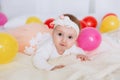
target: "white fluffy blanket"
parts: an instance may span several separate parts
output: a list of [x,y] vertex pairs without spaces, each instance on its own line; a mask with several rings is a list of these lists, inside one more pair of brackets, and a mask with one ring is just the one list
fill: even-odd
[[[0,80],[120,80],[120,45],[115,39],[115,41],[111,38],[107,37],[107,38],[103,36],[103,41],[99,48],[94,51],[87,53],[90,54],[91,61],[83,62],[77,61],[74,55],[69,55],[65,56],[50,60],[49,63],[52,64],[64,64],[67,66],[63,68],[58,70],[52,71],[48,71],[40,70],[36,69],[32,63],[32,56],[28,56],[24,54],[18,53],[14,60],[10,63],[8,64],[0,65]],[[92,58],[91,56],[92,54]]]

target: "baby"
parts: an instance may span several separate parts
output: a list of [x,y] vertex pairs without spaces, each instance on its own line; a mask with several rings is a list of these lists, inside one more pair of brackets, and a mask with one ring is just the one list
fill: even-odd
[[49,59],[57,57],[64,55],[75,54],[77,59],[80,59],[80,61],[84,61],[89,60],[88,57],[87,57],[82,49],[76,46],[76,40],[79,34],[79,25],[80,27],[79,21],[76,17],[70,14],[64,14],[53,21],[54,27],[52,34],[52,36],[43,44],[37,49],[36,53],[33,57],[33,63],[37,68],[41,69],[50,70],[54,70],[59,69],[65,67],[65,65],[58,65],[54,66],[49,64],[48,61]]

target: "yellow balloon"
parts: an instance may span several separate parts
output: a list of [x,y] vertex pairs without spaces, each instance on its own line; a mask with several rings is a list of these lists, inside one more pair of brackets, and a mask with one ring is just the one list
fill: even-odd
[[16,55],[18,51],[18,44],[15,38],[12,36],[6,33],[0,33],[0,64],[4,64],[8,63],[12,61]]
[[39,18],[35,16],[32,16],[28,18],[26,22],[26,24],[36,23],[40,24],[43,23]]
[[115,30],[119,28],[119,21],[118,17],[114,16],[109,16],[105,18],[102,22],[100,28],[100,32],[104,33],[107,32]]
[[119,27],[120,25],[120,19],[119,21]]

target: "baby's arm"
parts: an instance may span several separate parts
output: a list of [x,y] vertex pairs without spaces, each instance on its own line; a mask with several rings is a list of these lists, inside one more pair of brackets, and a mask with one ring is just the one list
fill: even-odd
[[76,58],[81,60],[82,61],[89,61],[91,59],[87,58],[89,57],[83,54],[78,54],[77,53]]
[[52,71],[58,69],[60,69],[66,66],[64,65],[56,65],[58,66],[54,66],[51,70]]
[[45,58],[41,53],[37,53],[37,55],[36,53],[34,57],[33,55],[33,65],[39,69],[41,69],[48,70],[48,71],[52,69],[54,66],[53,66],[49,64],[48,65],[47,58],[49,57],[45,56]]
[[33,66],[34,64],[36,68],[37,67],[39,69],[51,70],[54,66],[49,64],[48,61],[49,58],[51,53],[51,46],[47,41],[46,43],[40,46],[38,50],[37,50],[35,55],[33,57]]
[[[50,56],[53,52],[52,50],[52,46],[48,43],[47,43],[43,45],[40,46],[42,47],[38,47],[40,48],[36,51],[36,53],[33,57],[33,65],[39,69],[42,69],[50,71],[50,70],[54,70],[59,69],[64,67],[64,65],[59,65],[53,66],[55,65],[50,65],[48,62],[48,60]],[[51,51],[52,51],[52,52],[51,53]]]
[[39,54],[36,54],[33,58],[33,62],[34,66],[38,68],[39,69],[44,69],[50,71],[51,70],[52,71],[53,70],[60,69],[66,66],[62,65],[59,65],[53,66],[49,64],[48,65],[47,58],[44,57],[38,53]]
[[83,50],[75,45],[71,48],[72,51],[71,52],[75,54],[76,54],[76,58],[81,60],[82,61],[86,61],[90,60]]

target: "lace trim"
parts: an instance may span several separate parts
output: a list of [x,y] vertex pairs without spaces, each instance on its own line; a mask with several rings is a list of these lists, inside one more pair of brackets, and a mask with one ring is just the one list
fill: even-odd
[[26,46],[24,52],[25,53],[29,55],[31,55],[35,53],[38,48],[39,50],[39,46],[40,48],[42,44],[49,38],[50,38],[50,34],[48,33],[42,34],[39,32],[38,32],[35,37],[32,38],[29,42],[30,46]]

